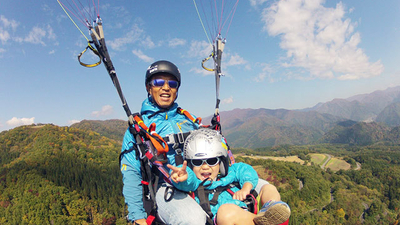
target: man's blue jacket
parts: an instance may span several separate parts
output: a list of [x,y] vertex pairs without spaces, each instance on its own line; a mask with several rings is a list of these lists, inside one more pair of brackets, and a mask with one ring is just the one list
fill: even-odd
[[[185,115],[180,114],[177,112],[178,104],[175,103],[166,111],[157,106],[150,97],[142,102],[141,117],[148,128],[152,123],[156,123],[156,131],[162,138],[170,134],[184,133],[198,128],[198,125],[189,120]],[[142,183],[140,160],[136,156],[135,150],[125,154],[124,154],[121,160],[121,170],[123,177],[123,193],[129,212],[128,217],[130,221],[146,218],[148,217],[143,207],[142,194]],[[135,139],[128,129],[125,133],[122,145],[122,151],[132,149],[135,144]],[[170,145],[168,154],[167,152],[168,163],[175,166],[175,151]],[[166,169],[169,173],[169,169],[165,166]]]

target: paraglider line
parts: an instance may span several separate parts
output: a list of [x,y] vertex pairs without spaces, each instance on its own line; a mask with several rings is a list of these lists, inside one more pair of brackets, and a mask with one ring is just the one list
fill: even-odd
[[218,11],[217,2],[218,1],[214,0],[215,8],[215,13],[217,21],[217,31],[216,29],[217,36],[220,32],[220,28],[219,30],[220,26],[220,18],[218,16]]
[[[72,0],[72,1],[76,8],[77,12],[77,14],[79,14],[82,21],[86,18],[86,17],[82,11],[79,7],[74,0]],[[73,8],[70,2],[67,3],[69,4],[71,8]],[[79,2],[81,6],[81,8],[84,8],[82,4]],[[77,17],[76,14],[75,16]]]
[[88,42],[90,41],[86,36],[75,22],[68,13],[65,9],[62,3],[58,0],[57,1],[63,10],[72,22],[81,33],[85,38]]
[[[230,13],[231,14],[233,15],[226,17],[229,18],[230,16],[231,20],[230,18],[230,23],[229,23],[226,33],[226,37],[228,33],[233,19],[234,15],[236,11],[239,0],[237,0],[237,1],[234,6]],[[224,26],[226,22],[227,21],[225,21]]]
[[207,33],[206,29],[205,28],[202,20],[198,10],[197,5],[195,1],[196,0],[193,0],[196,10],[197,13],[202,26],[205,33],[208,41],[210,44],[211,45],[212,45]]
[[221,16],[219,20],[220,21],[219,24],[220,26],[219,27],[218,34],[220,34],[225,23],[222,23],[223,17],[224,7],[224,3],[225,1],[224,0],[222,1],[221,10]]
[[[99,0],[98,1],[97,8],[96,13],[97,11],[97,17],[100,17],[99,6]],[[93,2],[95,5],[94,0],[93,1]]]

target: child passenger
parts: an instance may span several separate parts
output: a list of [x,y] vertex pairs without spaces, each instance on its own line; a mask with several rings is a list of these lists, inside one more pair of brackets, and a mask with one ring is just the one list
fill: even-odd
[[[243,163],[235,163],[229,166],[229,158],[227,152],[227,147],[223,137],[218,131],[205,128],[192,132],[186,140],[184,146],[184,156],[185,160],[181,168],[168,165],[171,170],[171,178],[175,187],[183,191],[195,193],[195,198],[198,203],[205,205],[199,200],[203,194],[198,191],[202,188],[213,191],[207,191],[209,202],[212,202],[213,197],[217,195],[217,201],[216,205],[210,204],[212,223],[220,225],[232,224],[249,225],[280,224],[287,223],[290,216],[290,207],[279,199],[269,199],[264,185],[257,197],[258,202],[261,207],[257,215],[246,210],[247,204],[243,202],[257,185],[258,179],[257,173],[250,165]],[[224,189],[218,194],[215,194],[223,187],[235,183],[239,185],[230,188],[231,191]]]

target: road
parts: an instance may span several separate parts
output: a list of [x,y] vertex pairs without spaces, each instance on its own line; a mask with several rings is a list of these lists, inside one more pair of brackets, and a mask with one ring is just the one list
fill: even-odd
[[358,162],[356,162],[357,168],[354,170],[360,170],[361,168],[361,164]]
[[321,169],[324,169],[328,162],[331,160],[332,156],[328,154],[323,154],[329,158],[321,165]]
[[299,179],[298,178],[299,184],[299,192],[303,187],[304,186],[302,181]]
[[364,210],[360,216],[360,220],[362,224],[364,222],[365,212],[369,209],[369,205],[364,202],[362,202],[362,206],[363,205],[365,210]]

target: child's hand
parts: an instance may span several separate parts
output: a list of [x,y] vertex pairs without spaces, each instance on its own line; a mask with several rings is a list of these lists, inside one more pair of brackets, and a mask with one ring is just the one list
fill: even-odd
[[182,182],[187,180],[188,176],[188,174],[186,170],[187,165],[187,161],[186,160],[183,162],[183,166],[180,168],[173,166],[169,164],[166,166],[172,171],[171,174],[171,179],[176,183]]
[[233,198],[234,199],[240,200],[241,201],[245,200],[247,195],[251,193],[250,192],[252,188],[252,184],[247,182],[243,185],[242,189],[234,193]]
[[233,198],[234,199],[240,200],[241,201],[245,200],[247,195],[250,194],[250,191],[244,190],[242,189],[234,193]]

